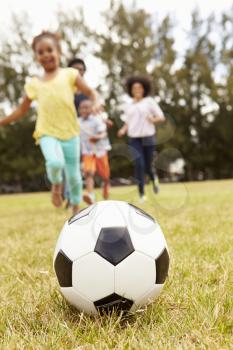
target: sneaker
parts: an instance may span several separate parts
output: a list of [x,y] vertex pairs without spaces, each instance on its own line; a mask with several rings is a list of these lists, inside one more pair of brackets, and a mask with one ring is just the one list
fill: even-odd
[[86,203],[89,205],[91,205],[95,203],[95,194],[93,193],[86,193],[83,195],[83,199],[85,202]]
[[144,195],[142,195],[141,197],[140,195],[139,202],[141,204],[145,203],[145,202],[147,199],[148,198]]
[[103,197],[106,201],[109,197],[109,193],[110,187],[109,183],[104,183],[103,190]]
[[159,180],[157,176],[154,178],[154,181],[152,183],[154,193],[157,194],[159,191]]

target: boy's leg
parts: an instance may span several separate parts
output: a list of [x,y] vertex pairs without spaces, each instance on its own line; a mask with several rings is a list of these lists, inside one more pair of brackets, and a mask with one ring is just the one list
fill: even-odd
[[92,155],[83,155],[82,159],[83,161],[83,169],[85,178],[86,192],[83,196],[84,201],[89,205],[94,203],[95,202],[94,187],[94,176],[96,169],[95,157]]
[[82,199],[82,179],[80,169],[80,141],[79,137],[75,137],[71,139],[66,141],[61,141],[65,162],[65,172],[70,194],[70,202],[73,207],[73,213],[78,212],[80,203]]
[[56,207],[60,207],[62,204],[62,170],[64,167],[64,158],[61,146],[60,141],[55,138],[48,136],[42,136],[39,141],[41,150],[46,162],[46,170],[49,181],[52,183],[52,202]]
[[85,176],[86,189],[88,193],[93,193],[94,189],[94,178],[92,173],[86,173]]
[[96,166],[98,175],[102,178],[104,182],[103,191],[103,197],[104,199],[108,199],[109,198],[110,180],[109,182],[110,174],[110,169],[108,156],[107,152],[104,156],[96,158]]

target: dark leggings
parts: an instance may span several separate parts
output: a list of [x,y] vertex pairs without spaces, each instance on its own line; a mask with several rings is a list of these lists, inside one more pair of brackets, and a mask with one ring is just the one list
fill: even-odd
[[155,176],[154,172],[152,168],[152,162],[155,149],[155,135],[148,137],[133,138],[129,138],[129,144],[131,147],[131,152],[133,159],[135,167],[135,176],[138,183],[138,189],[140,195],[144,195],[144,177],[146,173],[149,176],[150,180],[154,181]]

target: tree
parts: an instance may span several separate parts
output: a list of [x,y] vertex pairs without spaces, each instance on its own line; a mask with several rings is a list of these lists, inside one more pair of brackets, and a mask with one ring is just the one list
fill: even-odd
[[[0,185],[4,184],[15,185],[16,183],[25,190],[33,190],[39,188],[45,188],[45,184],[42,180],[44,175],[44,168],[38,147],[36,147],[31,135],[33,133],[35,117],[33,108],[29,114],[29,116],[20,122],[0,130],[0,162],[1,166],[0,181]],[[23,94],[23,88],[26,76],[35,70],[35,65],[32,64],[32,54],[29,42],[28,33],[30,33],[30,22],[27,15],[23,14],[19,17],[13,16],[12,36],[6,42],[2,43],[2,47],[0,55],[0,97],[2,109],[11,110],[18,102]]]
[[232,153],[233,145],[233,42],[232,38],[233,18],[231,12],[226,14],[222,14],[221,22],[218,30],[221,32],[221,43],[219,55],[219,70],[222,72],[217,83],[216,100],[219,107],[218,115],[214,120],[211,126],[211,130],[213,137],[212,146],[212,150],[214,157],[212,164],[212,166],[215,170],[215,177],[220,178],[233,176],[233,171],[232,167],[233,159],[233,151]]
[[174,139],[174,144],[182,153],[184,157],[188,171],[188,179],[195,178],[201,170],[204,174],[211,169],[211,165],[213,160],[213,154],[209,140],[211,123],[216,116],[217,110],[215,101],[216,95],[216,86],[213,72],[216,67],[216,46],[209,38],[209,34],[212,30],[214,22],[214,17],[210,16],[207,21],[202,20],[197,10],[192,13],[192,20],[191,29],[188,35],[189,46],[185,53],[184,62],[181,68],[176,71],[176,86],[174,92],[174,100],[176,104],[175,108],[176,136]]

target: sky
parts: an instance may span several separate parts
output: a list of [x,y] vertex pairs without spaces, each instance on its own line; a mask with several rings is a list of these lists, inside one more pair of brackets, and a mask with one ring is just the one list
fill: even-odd
[[[110,0],[42,0],[38,1],[26,0],[8,0],[0,2],[0,27],[2,32],[6,30],[12,12],[27,11],[34,22],[34,26],[33,31],[37,32],[53,23],[54,13],[56,8],[60,7],[71,10],[75,7],[82,6],[87,20],[92,27],[97,27],[101,24],[100,17],[100,13],[109,6]],[[205,16],[214,11],[217,14],[227,10],[231,7],[233,0],[186,0],[185,5],[184,4],[184,0],[135,0],[137,6],[146,10],[152,14],[156,14],[162,16],[167,13],[172,14],[178,21],[181,27],[186,27],[189,22],[189,16],[191,11],[194,7],[198,6],[202,15]],[[132,0],[123,0],[124,4],[129,5],[134,1]]]
[[[110,0],[41,0],[37,1],[29,0],[2,0],[0,3],[0,38],[6,38],[9,34],[10,21],[12,13],[28,12],[29,16],[33,23],[32,32],[34,36],[44,29],[53,29],[55,25],[55,13],[58,8],[61,8],[68,11],[80,6],[83,8],[86,21],[90,27],[101,30],[101,12],[109,7]],[[223,12],[229,11],[233,4],[233,0],[186,0],[184,6],[184,0],[134,0],[139,8],[143,8],[155,17],[161,18],[169,13],[174,19],[177,25],[176,42],[175,44],[178,51],[181,51],[184,44],[185,31],[190,27],[190,16],[191,12],[195,7],[199,8],[201,14],[204,18],[213,12],[218,16]],[[124,0],[123,3],[130,6],[132,4],[133,0]],[[87,58],[87,66],[89,61],[93,58]]]

